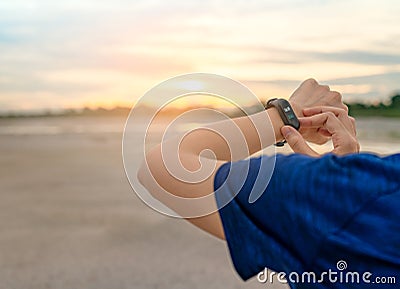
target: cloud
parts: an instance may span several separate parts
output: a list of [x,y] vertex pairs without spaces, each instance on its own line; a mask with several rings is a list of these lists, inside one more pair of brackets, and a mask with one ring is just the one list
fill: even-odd
[[352,101],[361,101],[372,102],[378,100],[382,101],[393,95],[395,93],[400,91],[400,71],[389,72],[380,74],[342,78],[328,80],[329,83],[333,83],[337,85],[344,85],[348,84],[355,85],[367,85],[371,87],[370,91],[363,93],[351,93],[347,94],[347,98]]
[[[400,91],[400,71],[393,71],[385,73],[351,77],[326,79],[319,80],[321,83],[330,85],[332,90],[337,90],[342,93],[345,101],[350,102],[360,101],[361,102],[367,102],[382,101],[386,100],[395,93]],[[272,96],[267,94],[272,90],[277,91],[282,93],[276,95],[289,96],[294,89],[299,86],[304,79],[292,80],[294,79],[279,79],[277,80],[269,80],[265,81],[253,80],[242,80],[243,83],[252,89],[258,87],[258,95],[271,97]]]
[[268,55],[265,57],[260,57],[256,59],[253,59],[253,62],[272,63],[281,63],[300,64],[316,62],[327,62],[350,63],[370,65],[395,65],[400,64],[400,53],[375,52],[363,50],[352,50],[333,52],[305,51],[280,49],[268,47],[262,48],[254,48],[261,54]]
[[398,71],[392,71],[394,72],[390,72],[379,74],[371,75],[359,76],[344,78],[342,78],[332,79],[328,81],[334,82],[338,84],[346,84],[351,83],[356,84],[372,82],[377,82],[381,84],[382,85],[392,86],[394,84],[398,86],[399,86],[400,82],[400,72]]
[[[85,0],[55,1],[15,0],[0,2],[0,100],[13,105],[17,104],[16,95],[24,103],[46,107],[50,97],[57,98],[58,103],[68,102],[72,98],[82,98],[82,105],[88,100],[95,102],[98,96],[127,100],[122,95],[138,96],[159,81],[177,74],[198,71],[223,74],[238,79],[271,79],[265,82],[249,81],[250,85],[277,88],[276,93],[297,87],[301,79],[311,73],[320,78],[341,80],[335,75],[358,75],[363,73],[372,75],[383,71],[399,69],[400,55],[396,48],[397,42],[385,46],[398,33],[394,25],[398,14],[395,9],[365,1],[365,5],[358,5],[359,14],[345,8],[354,6],[354,1],[296,0],[272,1],[220,0],[186,1],[136,0]],[[370,84],[376,95],[384,91],[382,87],[395,88],[393,77],[382,74],[382,79],[372,78]],[[365,86],[369,79],[355,80]],[[360,30],[372,31],[363,34]]]
[[380,53],[376,52],[362,51],[352,50],[354,51],[345,51],[339,52],[325,53],[311,52],[304,55],[309,57],[307,58],[310,60],[336,62],[355,63],[362,64],[385,65],[393,65],[400,64],[400,54]]

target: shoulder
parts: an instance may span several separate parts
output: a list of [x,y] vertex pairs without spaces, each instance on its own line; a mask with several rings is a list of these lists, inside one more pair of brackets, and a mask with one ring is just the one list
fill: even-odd
[[372,154],[362,153],[364,154],[353,154],[340,157],[332,154],[328,154],[319,158],[311,157],[299,154],[267,156],[262,156],[223,164],[215,175],[214,188],[217,194],[217,190],[222,191],[221,195],[231,198],[237,196],[239,200],[251,203],[262,197],[267,198],[280,197],[284,196],[288,198],[309,198],[316,199],[323,196],[323,200],[340,197],[354,201],[359,201],[358,196],[364,198],[375,196],[394,189],[398,187],[400,176],[400,155],[395,155],[384,157]]
[[383,157],[372,153],[362,153],[358,154],[351,154],[344,156],[339,156],[332,154],[327,154],[321,157],[312,157],[300,154],[291,154],[287,155],[281,154],[277,154],[272,156],[264,155],[234,162],[227,162],[221,165],[216,174],[216,178],[226,178],[229,174],[231,170],[235,168],[243,173],[245,171],[249,171],[249,173],[260,170],[260,167],[265,166],[280,170],[287,169],[287,171],[292,171],[296,168],[306,169],[321,168],[332,170],[345,167],[353,169],[371,170],[372,171],[376,170],[376,166],[380,167],[387,167],[395,169],[395,170],[400,169],[400,154],[395,154]]
[[228,162],[223,164],[216,173],[216,186],[219,187],[228,177],[232,181],[244,180],[244,175],[248,178],[254,178],[256,174],[262,174],[263,176],[271,174],[290,175],[294,177],[309,173],[315,176],[322,176],[328,173],[332,178],[336,175],[341,176],[349,175],[353,177],[357,174],[376,174],[380,175],[390,170],[390,174],[400,173],[400,154],[396,154],[384,157],[369,153],[362,153],[360,154],[351,154],[344,156],[340,156],[329,154],[317,158],[299,154],[291,154],[287,155],[279,154],[271,156],[264,155],[234,162]]
[[216,176],[216,198],[227,241],[235,267],[241,276],[245,279],[254,275],[265,266],[280,271],[290,268],[291,271],[302,270],[310,261],[310,256],[317,256],[321,242],[339,230],[375,200],[382,200],[388,196],[394,196],[399,189],[400,171],[399,155],[384,157],[371,154],[360,154],[341,157],[331,155],[315,158],[297,154],[287,155],[263,156],[222,165]]
[[[307,172],[314,173],[318,176],[325,174],[329,174],[332,178],[336,175],[343,177],[345,176],[354,177],[359,174],[361,175],[375,174],[379,176],[388,172],[392,175],[400,172],[400,154],[397,154],[383,157],[375,154],[367,153],[363,153],[359,154],[351,154],[343,156],[339,156],[332,154],[327,154],[318,158],[296,154],[288,155],[276,155],[275,169],[277,173],[284,173],[284,171],[293,171],[293,173],[303,174]],[[267,157],[264,161],[269,161]]]

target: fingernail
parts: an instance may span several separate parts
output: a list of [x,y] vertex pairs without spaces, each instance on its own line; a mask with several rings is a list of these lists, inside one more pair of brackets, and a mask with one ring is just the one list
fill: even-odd
[[284,138],[287,138],[291,133],[291,128],[287,126],[285,126],[281,128],[281,132]]

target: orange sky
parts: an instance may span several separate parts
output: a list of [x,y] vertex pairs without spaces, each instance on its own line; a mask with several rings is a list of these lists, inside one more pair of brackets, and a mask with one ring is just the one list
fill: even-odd
[[131,105],[149,89],[164,80],[179,74],[201,72],[220,74],[242,82],[261,98],[276,96],[289,96],[291,91],[304,79],[313,77],[330,85],[343,93],[345,100],[371,101],[385,99],[392,93],[400,89],[400,37],[398,17],[400,13],[400,2],[396,1],[277,1],[178,1],[130,1],[124,0],[110,1],[46,0],[40,1],[16,0],[1,2],[0,7],[0,103],[2,111],[16,110],[54,109],[67,107]]

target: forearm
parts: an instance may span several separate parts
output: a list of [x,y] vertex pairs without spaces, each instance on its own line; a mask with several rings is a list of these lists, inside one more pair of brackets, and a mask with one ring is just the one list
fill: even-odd
[[[172,138],[158,145],[146,154],[146,159],[139,171],[138,176],[141,183],[161,201],[161,194],[155,188],[154,180],[164,190],[177,196],[184,197],[199,197],[213,190],[213,176],[218,168],[223,162],[243,159],[282,139],[280,129],[283,123],[276,109],[272,108],[252,115],[221,121],[193,130],[181,137]],[[201,157],[205,150],[212,152],[214,156]],[[173,205],[163,199],[163,203],[168,204],[172,209]]]
[[280,128],[284,125],[276,109],[272,108],[252,115],[235,118],[214,123],[190,132],[184,137],[180,143],[179,148],[179,153],[198,155],[205,150],[209,150],[213,152],[217,160],[228,161],[236,160],[245,158],[271,145],[277,141],[282,140]]

